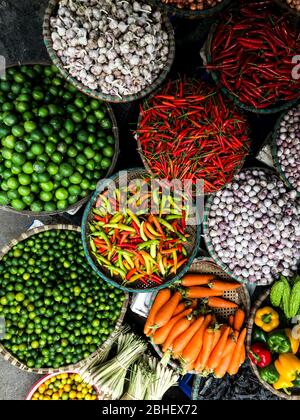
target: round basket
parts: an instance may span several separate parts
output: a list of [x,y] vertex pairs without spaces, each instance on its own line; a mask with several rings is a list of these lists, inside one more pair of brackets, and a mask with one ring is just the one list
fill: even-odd
[[208,9],[202,10],[197,10],[181,9],[173,5],[166,4],[159,0],[147,0],[148,3],[152,4],[157,6],[163,10],[171,16],[188,19],[197,19],[212,18],[217,14],[223,11],[225,7],[226,7],[230,4],[232,0],[224,0],[220,3],[215,6]]
[[[187,226],[187,233],[190,234],[187,251],[187,256],[188,260],[181,268],[179,272],[175,275],[170,276],[164,284],[157,286],[157,284],[150,281],[147,286],[140,281],[136,281],[132,287],[126,287],[120,284],[118,281],[111,277],[108,270],[102,270],[92,256],[92,251],[90,246],[89,233],[89,224],[92,219],[92,210],[97,200],[99,195],[107,185],[105,182],[100,182],[95,193],[89,202],[85,210],[82,222],[82,237],[84,250],[87,260],[95,272],[104,280],[113,286],[117,287],[125,291],[138,293],[139,292],[147,293],[154,290],[159,290],[165,288],[181,278],[188,270],[194,259],[199,248],[201,236],[200,233],[201,228],[200,225],[194,226]],[[120,178],[122,180],[123,173],[127,178],[129,183],[135,179],[140,179],[145,176],[149,176],[149,173],[143,169],[139,168],[135,168],[124,172],[120,172],[110,178],[118,188]]]
[[[82,199],[73,205],[62,211],[57,210],[52,212],[33,212],[28,210],[18,211],[10,206],[0,206],[0,208],[14,214],[26,216],[30,216],[34,217],[60,215],[64,213],[70,213],[75,212],[85,204],[90,198],[93,194],[89,194],[88,196]],[[117,163],[120,152],[119,139],[119,131],[115,115],[110,104],[106,103],[105,105],[107,108],[108,113],[113,125],[112,130],[115,142],[115,148],[114,155],[112,159],[112,164],[103,178],[105,178],[109,176],[113,173]],[[28,62],[24,61],[21,65],[29,66],[37,65],[48,66],[53,64],[50,61],[46,62],[45,61],[41,62]],[[21,64],[13,64],[6,67],[9,68],[18,66]]]
[[[217,265],[221,267],[225,273],[226,273],[232,278],[242,283],[248,283],[243,279],[238,277],[230,270],[228,266],[221,261],[219,257],[215,251],[214,246],[211,242],[208,234],[209,230],[208,222],[210,213],[211,206],[214,198],[214,196],[209,197],[205,208],[203,220],[203,233],[206,246],[210,255]],[[247,170],[251,169],[252,170],[258,169],[274,175],[278,175],[273,169],[269,168],[262,168],[250,167],[252,168],[247,168]],[[265,286],[267,285],[259,282],[254,283],[257,286]]]
[[[270,293],[270,289],[262,294],[252,307],[250,317],[249,317],[247,337],[246,342],[247,352],[251,351],[252,332],[254,327],[254,323],[255,315],[257,311],[264,303],[269,297]],[[253,372],[263,386],[267,389],[272,393],[280,398],[291,400],[300,400],[300,389],[297,394],[293,393],[292,395],[288,395],[282,391],[276,390],[270,385],[264,381],[261,380],[257,366],[249,359],[251,368]]]
[[[283,181],[287,186],[289,188],[294,190],[295,188],[294,187],[287,177],[283,170],[278,158],[278,151],[277,140],[281,122],[285,116],[285,112],[284,114],[280,116],[276,123],[272,134],[271,147],[272,151],[272,155],[276,170],[277,170],[279,175]],[[297,191],[297,196],[300,197],[300,191]]]
[[[54,369],[55,368],[30,368],[16,358],[9,352],[5,348],[0,341],[0,353],[4,358],[8,362],[12,365],[24,371],[25,371],[37,374],[56,374],[64,372],[76,371],[78,369],[88,361],[93,359],[103,352],[103,349],[110,345],[122,324],[128,305],[129,297],[127,293],[120,314],[119,318],[116,323],[115,329],[97,351],[93,353],[86,359],[75,364]],[[46,231],[55,230],[71,230],[80,233],[81,231],[80,227],[72,225],[67,225],[60,224],[56,225],[49,225],[36,228],[24,233],[16,239],[13,239],[11,242],[1,249],[0,254],[0,260],[16,245],[32,236]]]
[[[135,138],[137,143],[137,150],[145,168],[154,178],[158,178],[158,175],[154,174],[148,163],[147,159],[144,154],[142,148],[140,140],[138,134],[135,134]],[[234,170],[233,172],[233,176],[237,175],[240,172],[244,165],[247,157],[246,155],[240,162],[240,163],[236,165]],[[154,92],[146,99],[145,100],[143,104],[143,109],[147,109],[148,107],[148,101],[150,100],[160,92],[160,88]],[[137,126],[137,131],[139,128],[142,117],[142,113],[140,112],[139,114]],[[204,193],[204,196],[207,197],[212,195],[215,193]],[[228,183],[223,185],[224,186],[218,190],[220,190],[224,189]],[[177,80],[174,80],[173,83],[177,83]]]
[[[39,379],[32,387],[27,395],[25,399],[26,401],[30,401],[35,393],[41,385],[47,381],[48,380],[58,375],[60,373],[51,373],[53,374],[46,375]],[[103,398],[98,398],[101,397],[101,392],[95,385],[94,388],[97,393],[97,400],[101,400]],[[67,371],[69,372],[64,372],[70,374],[74,373],[78,373],[73,371]]]
[[[222,270],[211,258],[207,257],[201,257],[195,259],[188,271],[189,273],[214,274],[224,280],[228,281],[232,280],[232,277]],[[249,293],[246,285],[242,284],[239,289],[231,291],[226,291],[223,295],[223,297],[236,303],[244,308],[246,315],[246,319],[248,318],[250,311],[251,303]],[[222,321],[226,321],[230,315],[234,314],[235,310],[233,309],[215,309],[214,312],[218,317]],[[158,355],[162,358],[163,354],[159,346],[151,342],[154,348]],[[179,365],[176,361],[171,359],[168,364],[175,369],[179,369]],[[187,373],[194,374],[198,374],[193,371]],[[154,299],[155,295],[152,296],[152,302]]]
[[[291,101],[282,101],[271,107],[263,109],[258,109],[253,106],[247,105],[240,101],[238,96],[228,91],[228,89],[221,83],[217,74],[214,70],[207,70],[216,84],[227,97],[233,101],[236,106],[246,111],[258,114],[266,115],[271,114],[278,113],[288,109],[299,101],[299,98]],[[206,42],[204,48],[204,50],[207,62],[208,65],[212,64],[211,47],[212,43],[218,24],[214,23],[212,26]]]
[[50,0],[45,12],[43,26],[43,36],[45,45],[51,59],[66,80],[82,92],[94,98],[114,103],[125,103],[141,99],[146,96],[154,90],[164,81],[172,67],[175,57],[175,36],[173,28],[167,16],[163,14],[163,22],[169,38],[169,52],[167,61],[163,70],[153,83],[136,94],[130,95],[126,95],[121,98],[103,93],[100,91],[95,91],[90,89],[69,74],[65,69],[62,62],[57,55],[53,48],[53,44],[51,36],[50,19],[55,13],[57,11],[59,0]]

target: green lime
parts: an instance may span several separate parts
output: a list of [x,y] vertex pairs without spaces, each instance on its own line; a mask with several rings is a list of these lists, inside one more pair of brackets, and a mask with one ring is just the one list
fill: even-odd
[[44,151],[44,146],[42,144],[36,143],[32,145],[31,150],[33,154],[37,156],[42,154]]
[[8,205],[9,201],[7,194],[4,192],[0,192],[0,206],[4,206]]
[[57,209],[61,211],[66,210],[68,206],[68,202],[65,200],[61,200],[57,202]]
[[38,161],[39,162],[35,162],[33,166],[34,167],[34,171],[38,174],[45,172],[47,167],[46,167],[45,163]]
[[48,202],[52,200],[53,196],[54,195],[50,192],[42,191],[39,196],[41,200],[41,201],[46,202]]
[[24,197],[30,194],[31,192],[31,191],[30,187],[24,186],[20,186],[18,189],[18,191],[20,195],[20,196]]
[[79,194],[80,196],[81,190],[81,188],[77,185],[71,185],[68,189],[70,195],[72,196],[76,196],[76,198]]
[[8,149],[14,149],[15,147],[16,142],[14,136],[10,135],[8,136],[4,138],[3,138],[1,142],[4,147]]
[[51,158],[54,163],[58,164],[62,163],[63,159],[63,155],[61,154],[62,153],[56,152],[52,154]]
[[17,178],[16,177],[12,177],[7,180],[7,185],[9,189],[14,190],[18,189],[19,187],[19,182]]
[[12,128],[12,134],[16,137],[20,137],[24,136],[25,132],[24,128],[20,125],[17,125]]
[[64,163],[60,165],[59,169],[59,173],[64,177],[69,177],[73,174],[73,170],[72,166],[66,163]]
[[3,119],[4,124],[10,127],[15,126],[17,124],[18,120],[17,116],[11,113],[8,113]]
[[59,171],[59,166],[54,163],[49,163],[49,165],[47,167],[48,173],[52,176],[56,175]]
[[31,182],[31,177],[27,174],[20,174],[18,177],[19,182],[22,186],[26,186],[30,184]]
[[36,202],[32,203],[31,208],[30,206],[31,211],[36,212],[42,212],[43,210],[43,206],[41,202],[34,201]]
[[52,190],[53,192],[54,186],[53,182],[49,181],[47,182],[42,182],[40,185],[42,190],[46,192],[51,192]]
[[80,173],[76,172],[70,177],[70,182],[73,184],[80,184],[82,181],[82,177]]
[[61,188],[56,191],[55,195],[57,199],[57,200],[62,201],[67,200],[68,196],[69,195],[67,190],[63,188]]
[[78,152],[77,151],[76,147],[72,146],[70,146],[67,151],[67,155],[71,158],[75,158],[76,157]]
[[25,142],[20,140],[21,141],[17,141],[15,145],[15,151],[19,153],[25,153],[27,149],[27,146]]
[[13,153],[13,154],[11,159],[13,163],[19,166],[22,166],[26,161],[26,156],[25,158],[24,154],[18,153]]
[[35,122],[31,121],[26,121],[24,124],[24,128],[27,133],[32,133],[35,129],[36,131],[37,126]]
[[108,146],[103,149],[103,153],[105,157],[109,158],[113,157],[114,153],[114,149],[110,146]]
[[11,201],[11,205],[15,210],[20,211],[24,210],[25,208],[25,204],[22,200],[18,199],[14,199]]
[[110,159],[106,158],[103,158],[101,162],[101,168],[104,169],[109,169],[112,163]]

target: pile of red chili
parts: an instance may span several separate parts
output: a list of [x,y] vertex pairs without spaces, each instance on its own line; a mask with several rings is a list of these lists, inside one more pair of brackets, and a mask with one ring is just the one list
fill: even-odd
[[171,82],[164,86],[160,92],[147,101],[142,107],[137,132],[142,154],[153,175],[163,179],[171,180],[176,179],[184,180],[189,179],[195,184],[197,180],[204,179],[204,193],[211,193],[215,192],[231,181],[236,171],[241,165],[249,150],[248,122],[235,108],[232,103],[228,101],[208,83],[198,80],[190,79],[181,81]]
[[[130,191],[115,189],[114,198],[104,192],[99,196],[96,206],[93,210],[92,220],[89,224],[90,244],[92,254],[98,265],[107,270],[111,277],[121,281],[125,284],[141,284],[152,287],[161,284],[171,276],[176,274],[181,267],[187,262],[187,242],[189,235],[186,231],[187,212],[184,207],[179,207],[171,196],[164,196],[157,191],[142,193],[131,188]],[[157,215],[149,212],[150,204],[153,200],[157,203],[159,211]],[[128,208],[121,209],[120,198],[124,192],[127,199]]]
[[252,1],[243,2],[238,11],[225,16],[223,23],[218,25],[214,34],[211,45],[211,62],[207,65],[207,69],[215,71],[221,85],[244,104],[257,109],[264,109],[280,105],[285,102],[294,100],[300,97],[300,79],[293,78],[293,70],[295,66],[293,59],[300,51],[300,31],[294,27],[286,16],[274,8],[274,2],[266,0]]

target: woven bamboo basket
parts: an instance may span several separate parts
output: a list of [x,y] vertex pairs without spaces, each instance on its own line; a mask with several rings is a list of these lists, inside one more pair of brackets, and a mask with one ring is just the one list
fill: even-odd
[[114,103],[125,103],[141,99],[149,94],[159,86],[164,81],[172,67],[175,57],[175,37],[173,28],[167,16],[163,14],[163,22],[169,37],[169,52],[167,61],[164,68],[157,79],[150,85],[136,94],[132,95],[125,95],[121,98],[90,89],[69,74],[64,67],[63,63],[57,55],[53,48],[53,44],[51,36],[50,19],[58,9],[59,0],[50,0],[47,7],[44,17],[43,28],[43,34],[44,42],[51,60],[61,73],[66,80],[73,85],[80,91],[91,97],[101,100]]
[[[24,211],[18,211],[10,206],[0,206],[0,208],[12,213],[19,215],[36,217],[43,216],[49,216],[58,215],[69,212],[71,213],[82,207],[90,198],[93,194],[89,194],[88,196],[82,199],[73,205],[62,211],[57,210],[52,212],[35,212],[23,210]],[[109,176],[113,173],[117,163],[120,152],[119,139],[119,131],[115,115],[112,108],[107,102],[105,105],[107,109],[108,113],[113,125],[112,129],[112,133],[114,137],[115,142],[114,149],[115,147],[114,155],[112,159],[112,164],[103,178],[105,178]],[[31,66],[36,65],[48,66],[52,65],[51,61],[28,62],[24,61],[21,65]],[[21,64],[12,64],[6,68],[9,68],[18,66]]]
[[[160,290],[170,285],[183,276],[187,272],[195,257],[200,244],[200,225],[194,226],[187,226],[187,233],[190,234],[189,240],[187,246],[187,255],[188,261],[182,266],[177,274],[169,277],[164,284],[157,286],[157,284],[150,281],[148,285],[143,284],[140,280],[136,282],[130,287],[123,286],[117,278],[112,278],[109,273],[109,271],[100,267],[92,255],[89,237],[89,224],[92,219],[93,214],[92,211],[99,195],[107,185],[106,182],[100,182],[96,191],[86,207],[82,222],[82,235],[83,245],[86,257],[90,265],[99,276],[113,286],[117,287],[125,291],[138,293],[139,292],[147,293],[154,290]],[[128,183],[135,179],[141,179],[150,174],[142,168],[136,168],[124,173],[127,175]],[[110,177],[110,180],[114,181],[117,188],[119,185],[119,179],[122,179],[122,172]]]
[[[88,358],[75,364],[54,369],[55,368],[30,368],[21,362],[5,349],[3,345],[0,342],[0,353],[4,358],[8,362],[12,365],[24,371],[25,371],[37,374],[58,374],[58,373],[75,371],[85,364],[89,361],[95,358],[104,351],[105,348],[113,342],[114,338],[121,326],[128,306],[129,297],[127,293],[118,319],[114,330],[107,339],[96,352],[92,353]],[[71,230],[80,233],[81,231],[80,227],[72,225],[67,225],[60,224],[56,225],[48,225],[33,229],[24,233],[16,239],[14,239],[0,251],[0,260],[17,244],[35,235],[46,231],[55,230]]]
[[[220,278],[226,281],[232,280],[232,277],[222,270],[211,258],[207,257],[203,257],[199,258],[196,258],[190,267],[188,273],[214,274]],[[251,303],[249,293],[246,285],[242,284],[239,289],[231,291],[226,291],[223,295],[223,297],[236,303],[244,309],[246,313],[246,319],[248,318],[250,311]],[[214,312],[221,321],[226,322],[229,316],[235,313],[235,309],[215,309]],[[176,361],[171,359],[168,364],[175,369],[179,369],[179,365]],[[157,345],[152,343],[155,350],[162,359],[163,355],[160,347]],[[194,374],[198,374],[193,371],[186,373]],[[155,294],[153,298],[154,301]]]
[[170,15],[175,17],[189,19],[199,19],[212,18],[223,11],[231,2],[233,0],[224,0],[220,3],[215,6],[208,9],[200,10],[196,10],[182,9],[175,6],[163,3],[161,0],[147,0],[147,2],[151,4],[156,5]]
[[[289,101],[282,101],[278,103],[274,104],[274,106],[263,109],[258,109],[253,106],[247,105],[239,100],[238,96],[233,94],[220,82],[219,77],[216,71],[212,70],[206,70],[210,75],[215,83],[228,98],[233,101],[236,106],[246,111],[258,114],[265,115],[273,114],[278,113],[284,111],[288,109],[298,102],[300,95],[297,99]],[[211,47],[212,43],[218,24],[214,23],[212,26],[206,42],[203,49],[206,59],[208,65],[212,64]]]
[[[264,292],[255,303],[252,308],[251,311],[248,324],[248,329],[246,343],[247,352],[251,351],[252,334],[254,326],[254,321],[256,312],[261,306],[265,304],[269,304],[270,289]],[[275,389],[270,385],[264,381],[261,380],[257,366],[249,359],[251,368],[254,373],[262,385],[272,393],[280,398],[290,400],[300,400],[300,390],[296,393],[294,392],[290,395],[288,395],[284,392]]]
[[[271,143],[272,155],[276,170],[283,181],[287,186],[287,187],[291,189],[295,189],[295,188],[288,178],[284,171],[283,170],[278,158],[278,151],[277,140],[281,123],[286,114],[284,112],[277,121],[271,136]],[[296,196],[300,197],[300,191],[298,191]]]
[[[236,276],[229,268],[227,265],[222,262],[214,248],[214,246],[211,241],[209,235],[209,230],[208,221],[209,219],[211,206],[213,202],[214,196],[210,196],[206,203],[203,221],[203,231],[205,243],[209,253],[212,258],[218,266],[222,268],[224,272],[225,272],[232,278],[242,283],[245,283],[245,280]],[[269,167],[268,168],[262,167],[261,168],[251,167],[252,168],[247,168],[247,170],[251,169],[252,170],[258,169],[270,174],[277,175],[275,171]],[[257,286],[266,286],[265,283],[256,282],[252,284],[254,284]]]
[[[153,177],[157,178],[158,176],[154,174],[151,168],[148,163],[147,159],[144,154],[140,140],[138,134],[136,134],[135,137],[137,144],[137,150],[145,168]],[[240,162],[240,163],[236,165],[234,171],[233,170],[234,175],[237,175],[242,169],[245,163],[247,156],[245,156]],[[145,100],[143,104],[143,109],[146,109],[145,110],[149,108],[148,104],[148,100],[149,101],[160,92],[160,88],[159,88],[146,99]],[[139,128],[142,117],[142,113],[140,112],[137,125],[137,131]],[[207,197],[212,195],[215,193],[205,193],[204,195]],[[220,190],[224,189],[228,183],[223,186]],[[179,82],[179,80],[174,80],[173,83],[175,83]]]

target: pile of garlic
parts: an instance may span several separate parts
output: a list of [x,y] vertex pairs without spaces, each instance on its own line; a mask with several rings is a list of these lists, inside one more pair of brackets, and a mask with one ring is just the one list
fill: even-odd
[[168,59],[169,49],[169,36],[164,26],[161,12],[141,1],[125,0],[60,0],[57,15],[51,17],[50,22],[53,48],[71,76],[90,89],[121,98],[127,95],[137,94],[154,82],[163,70]]

